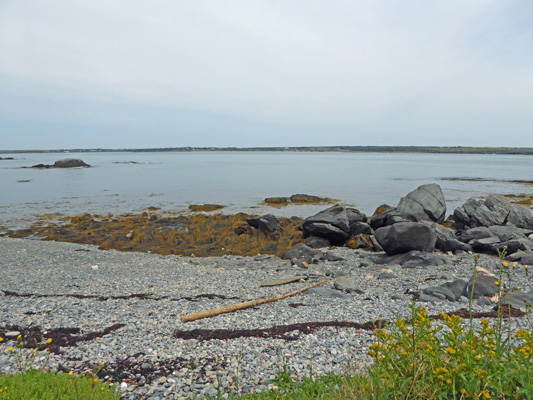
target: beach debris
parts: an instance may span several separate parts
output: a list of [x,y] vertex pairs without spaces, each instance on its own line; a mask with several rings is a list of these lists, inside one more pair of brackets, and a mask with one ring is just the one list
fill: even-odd
[[212,309],[203,311],[196,313],[185,315],[180,318],[183,321],[188,322],[219,315],[222,314],[244,309],[272,302],[284,299],[295,295],[330,281],[328,280],[323,280],[289,293],[268,298],[259,299]]
[[260,285],[262,287],[278,286],[294,282],[298,282],[302,279],[306,279],[306,277],[304,276],[294,276],[296,277],[285,278],[267,282]]

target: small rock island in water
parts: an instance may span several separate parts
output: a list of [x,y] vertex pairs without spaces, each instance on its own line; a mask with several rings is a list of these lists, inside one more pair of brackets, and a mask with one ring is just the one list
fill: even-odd
[[80,159],[66,158],[68,159],[64,159],[56,161],[53,165],[39,164],[35,165],[31,167],[23,167],[26,168],[38,168],[42,169],[55,168],[68,168],[83,167],[87,168],[92,167]]

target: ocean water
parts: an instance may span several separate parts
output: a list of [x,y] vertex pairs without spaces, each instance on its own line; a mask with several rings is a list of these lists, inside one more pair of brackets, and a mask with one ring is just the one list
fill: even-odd
[[[305,217],[324,209],[325,205],[300,206],[294,205],[282,208],[272,208],[262,203],[266,197],[285,196],[302,193],[333,198],[344,204],[353,206],[368,214],[372,214],[377,206],[386,203],[395,206],[401,197],[423,184],[436,183],[441,186],[447,201],[448,215],[470,197],[482,198],[492,194],[533,194],[533,185],[509,182],[513,180],[533,180],[533,156],[522,155],[406,154],[392,153],[278,152],[90,152],[86,153],[0,154],[0,157],[14,157],[16,160],[0,160],[0,225],[11,227],[27,225],[39,215],[56,213],[76,215],[86,212],[99,214],[139,212],[149,207],[156,207],[169,212],[185,212],[190,204],[218,203],[226,206],[223,212],[271,213],[281,216],[295,215]],[[57,169],[29,169],[21,167],[42,163],[51,164],[62,158],[81,158],[93,168]]]

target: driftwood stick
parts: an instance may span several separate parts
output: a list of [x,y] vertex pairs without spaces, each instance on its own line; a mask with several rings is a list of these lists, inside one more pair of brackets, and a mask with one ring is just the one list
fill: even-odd
[[324,280],[286,294],[280,295],[273,297],[254,300],[207,310],[196,313],[181,316],[180,320],[189,322],[222,314],[244,309],[280,300],[300,293],[329,281],[330,280]]

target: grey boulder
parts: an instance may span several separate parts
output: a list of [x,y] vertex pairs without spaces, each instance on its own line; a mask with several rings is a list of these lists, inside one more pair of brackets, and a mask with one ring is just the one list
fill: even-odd
[[446,205],[443,193],[439,185],[435,184],[427,184],[419,187],[415,190],[411,192],[401,199],[397,207],[397,211],[404,217],[409,220],[416,222],[428,221],[440,223],[444,221],[446,210]]
[[432,252],[435,248],[437,237],[431,228],[423,224],[412,222],[402,222],[377,229],[374,235],[378,243],[388,255],[393,255],[407,252],[413,250],[417,250],[427,252]]

